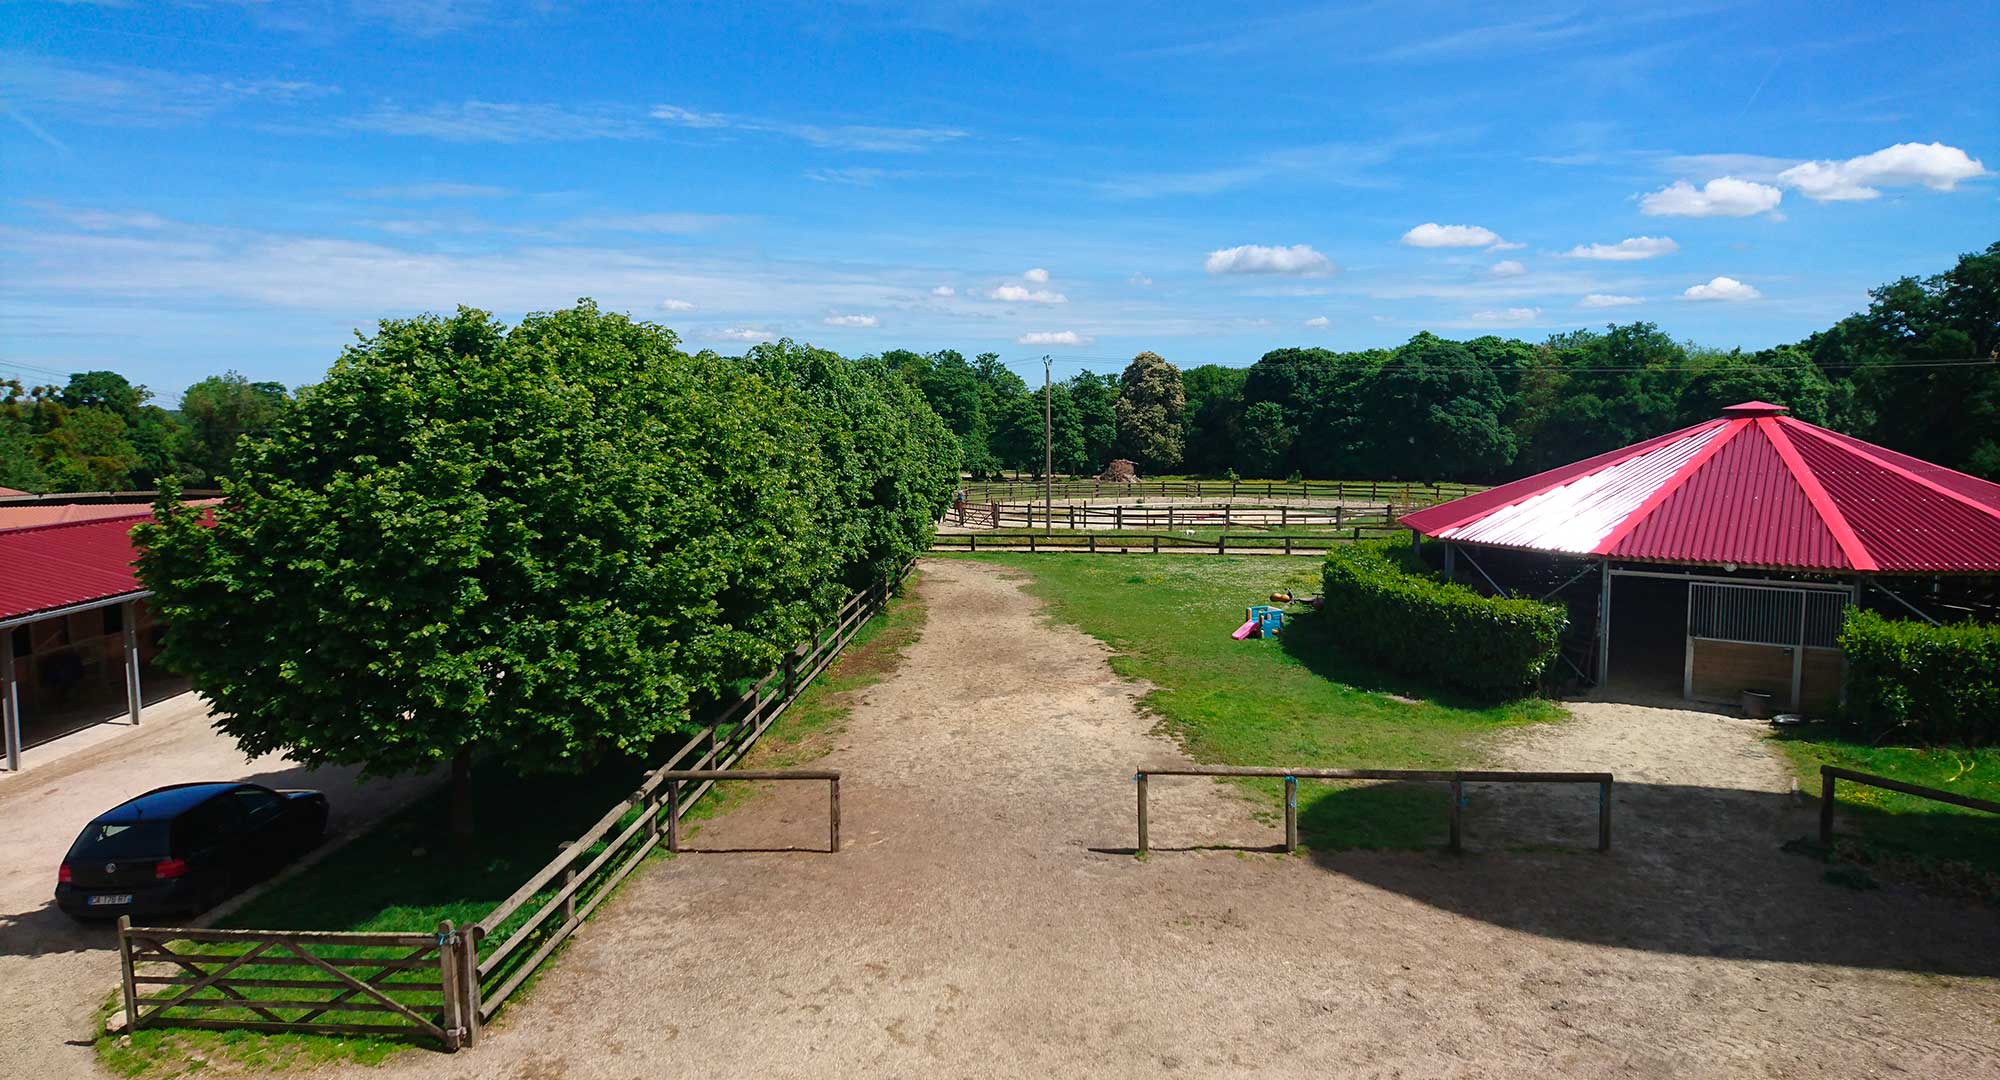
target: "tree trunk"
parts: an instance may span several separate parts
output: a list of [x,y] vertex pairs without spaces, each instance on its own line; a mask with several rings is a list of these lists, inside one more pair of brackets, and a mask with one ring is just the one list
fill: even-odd
[[452,758],[451,774],[450,809],[449,813],[451,834],[460,842],[470,842],[474,836],[474,796],[472,784],[472,752],[470,747],[461,747]]

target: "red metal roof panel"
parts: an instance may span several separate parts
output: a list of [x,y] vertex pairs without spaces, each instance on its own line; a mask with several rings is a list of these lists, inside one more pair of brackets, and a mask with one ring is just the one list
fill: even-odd
[[1920,480],[1877,465],[1858,455],[1855,449],[1808,425],[1790,425],[1786,429],[1799,453],[1820,480],[1881,570],[1893,572],[1990,572],[2000,565],[2000,511],[1974,504],[1953,485],[1941,484],[1935,472],[1922,478],[1951,492],[1938,491]]
[[1849,569],[1845,554],[1768,438],[1753,424],[1727,443],[1605,555],[1620,558],[1778,568]]
[[131,528],[152,516],[147,512],[121,518],[13,529],[0,531],[0,619],[11,619],[141,591],[133,563],[136,554],[128,536]]

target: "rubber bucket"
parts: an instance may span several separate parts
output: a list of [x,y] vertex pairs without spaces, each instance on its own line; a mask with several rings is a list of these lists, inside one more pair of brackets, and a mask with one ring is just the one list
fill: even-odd
[[1740,706],[1743,713],[1747,718],[1761,720],[1770,717],[1773,694],[1767,691],[1753,690],[1744,690],[1741,694]]

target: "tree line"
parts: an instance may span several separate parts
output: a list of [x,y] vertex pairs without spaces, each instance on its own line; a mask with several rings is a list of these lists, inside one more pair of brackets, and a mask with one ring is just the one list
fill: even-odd
[[28,385],[17,379],[0,380],[0,486],[34,493],[152,489],[162,477],[177,477],[185,487],[211,487],[225,471],[239,436],[263,431],[294,401],[283,383],[251,381],[236,371],[204,378],[186,389],[176,410],[154,405],[152,391],[111,370],[72,373],[64,385]]
[[817,633],[851,590],[883,585],[925,548],[959,478],[956,444],[917,391],[885,365],[786,342],[760,346],[741,359],[683,352],[673,332],[583,303],[507,326],[480,311],[389,321],[345,350],[323,380],[238,445],[212,522],[165,480],[155,517],[137,532],[142,576],[167,624],[164,662],[191,677],[225,731],[250,755],[282,750],[300,764],[353,763],[386,775],[452,763],[454,825],[469,832],[472,761],[481,750],[504,750],[517,767],[577,770],[608,756],[642,754]]
[[[1558,334],[1538,343],[1491,335],[1460,342],[1421,332],[1398,348],[1340,352],[1319,348],[1276,348],[1246,368],[1206,364],[1179,370],[1150,352],[1138,356],[1120,377],[1081,373],[1052,386],[1053,467],[1060,473],[1094,474],[1116,456],[1133,459],[1143,472],[1278,478],[1504,481],[1547,469],[1712,418],[1725,406],[1754,398],[1786,405],[1798,419],[1834,428],[1955,469],[2000,479],[2000,243],[1928,278],[1904,278],[1872,291],[1870,307],[1800,342],[1751,352],[1681,343],[1647,321]],[[987,353],[970,361],[948,349],[934,354],[890,351],[880,358],[918,386],[961,444],[962,459],[975,475],[1018,470],[1040,475],[1043,459],[1043,394]]]

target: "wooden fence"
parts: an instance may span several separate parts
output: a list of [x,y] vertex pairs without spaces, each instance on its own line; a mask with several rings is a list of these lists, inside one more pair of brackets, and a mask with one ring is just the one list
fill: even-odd
[[1046,552],[1129,554],[1183,553],[1322,556],[1334,545],[1388,534],[1356,527],[1341,535],[1326,533],[1298,536],[1263,533],[1221,534],[1212,539],[1175,534],[1102,534],[1087,532],[1040,535],[1035,533],[982,535],[978,533],[938,534],[933,541],[933,551]]
[[[489,1021],[531,975],[662,841],[663,825],[676,849],[680,819],[749,749],[784,709],[838,656],[859,629],[881,609],[892,589],[887,586],[854,594],[826,632],[787,655],[781,668],[766,675],[730,704],[664,764],[650,774],[633,794],[615,805],[510,896],[467,929],[479,957],[473,978],[467,981],[469,1041],[476,1041],[479,1025]],[[827,780],[832,784],[833,848],[838,847],[838,774],[823,770],[760,771],[759,778]],[[727,779],[753,779],[749,772],[734,772]]]
[[1046,508],[1030,503],[1020,504],[959,502],[947,511],[941,523],[964,528],[1098,530],[1110,531],[1196,528],[1290,529],[1295,528],[1396,530],[1398,517],[1413,511],[1417,506],[1305,507],[1259,505],[1153,506],[1140,505],[1090,506],[1065,505]]
[[127,915],[117,923],[126,1031],[161,1025],[228,1030],[417,1036],[437,1039],[447,1051],[458,1049],[469,1033],[462,989],[473,968],[470,943],[446,920],[432,933],[358,933],[134,927]]
[[[830,850],[839,849],[839,773],[831,770],[730,770],[788,706],[836,658],[910,571],[906,565],[895,583],[858,592],[847,600],[829,626],[730,702],[626,798],[616,804],[495,908],[462,931],[445,922],[433,933],[358,933],[134,927],[120,920],[120,951],[128,1030],[153,1025],[288,1032],[404,1034],[435,1037],[448,1051],[475,1044],[484,1024],[657,846],[679,849],[679,823],[689,808],[721,780],[816,780],[830,783]],[[167,997],[140,997],[140,987],[166,986]],[[286,969],[306,968],[313,979],[285,978]],[[160,964],[179,970],[162,975]]]
[[1823,764],[1821,768],[1822,784],[1819,812],[1819,841],[1822,846],[1832,844],[1836,787],[1838,779],[1995,814],[2000,814],[2000,803],[1833,766]]
[[1462,851],[1463,784],[1471,782],[1544,783],[1591,783],[1599,786],[1598,851],[1609,851],[1611,839],[1611,801],[1613,778],[1611,773],[1493,771],[1250,767],[1215,765],[1171,765],[1141,768],[1136,775],[1138,853],[1150,851],[1148,800],[1148,779],[1153,776],[1255,777],[1284,779],[1284,852],[1293,852],[1297,846],[1297,783],[1298,779],[1430,781],[1450,783],[1450,797],[1448,850]]
[[1163,480],[1120,483],[1087,478],[1057,479],[1047,493],[1039,480],[970,481],[964,485],[967,499],[976,502],[1017,502],[1043,499],[1046,493],[1057,499],[1149,497],[1220,498],[1299,496],[1303,498],[1354,499],[1375,503],[1393,502],[1424,507],[1485,490],[1482,486],[1448,482],[1434,484],[1396,481],[1277,481]]

